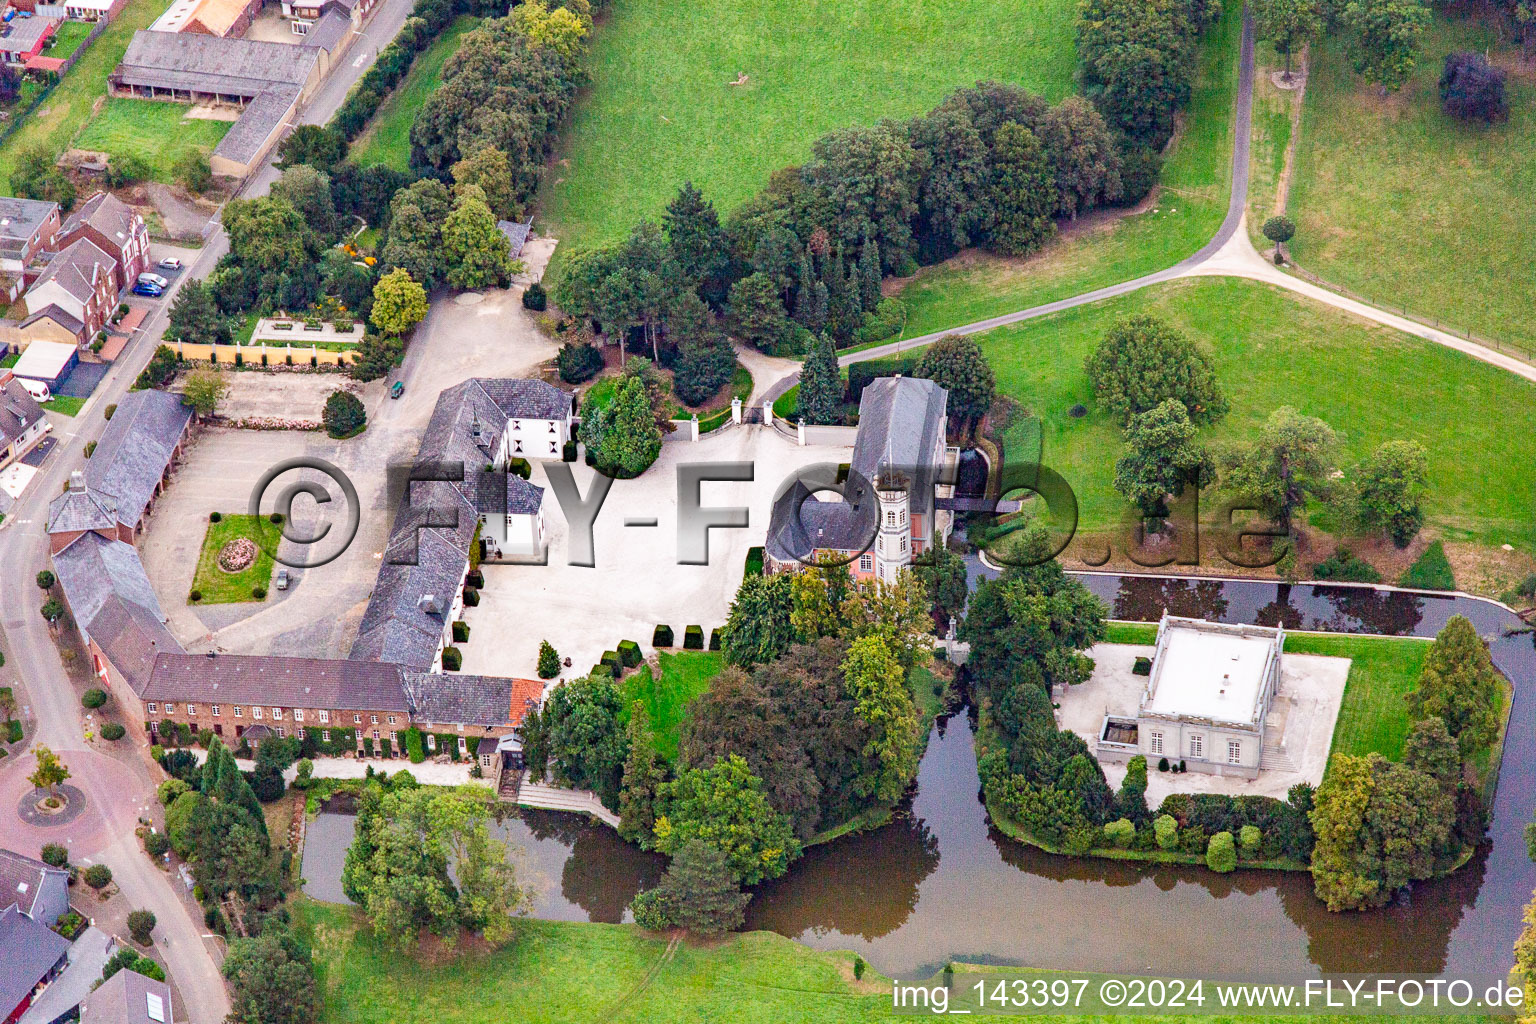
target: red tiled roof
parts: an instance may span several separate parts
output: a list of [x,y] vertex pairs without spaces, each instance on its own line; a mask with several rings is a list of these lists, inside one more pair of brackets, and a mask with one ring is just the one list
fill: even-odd
[[508,723],[513,726],[519,725],[531,707],[541,703],[545,687],[543,681],[517,678],[511,679],[510,705]]

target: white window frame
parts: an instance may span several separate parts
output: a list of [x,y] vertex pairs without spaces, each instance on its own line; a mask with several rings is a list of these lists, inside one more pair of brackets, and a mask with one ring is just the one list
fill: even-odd
[[211,713],[213,717],[221,717],[221,705],[217,704],[213,704],[211,707]]
[[1164,750],[1163,743],[1163,733],[1160,731],[1152,731],[1149,735],[1149,748],[1151,753],[1158,754],[1162,754]]
[[304,710],[295,708],[293,713],[295,722],[302,723],[304,720]]
[[1242,762],[1242,744],[1240,740],[1228,739],[1228,764],[1235,765],[1240,765]]
[[243,710],[242,706],[235,706],[233,710],[233,716],[236,718],[243,718]]
[[147,711],[151,714],[158,714],[158,706],[157,702],[149,702],[147,706]]
[[261,720],[263,717],[263,708],[260,706],[252,706],[252,716],[253,720]]
[[329,711],[321,708],[318,713],[320,723],[325,724],[329,723]]
[[188,716],[196,716],[198,713],[196,704],[189,703],[186,707]]
[[273,721],[278,721],[282,720],[282,707],[272,707],[271,712]]
[[1191,734],[1189,741],[1189,756],[1195,758],[1199,758],[1203,759],[1203,744],[1204,738],[1203,734]]

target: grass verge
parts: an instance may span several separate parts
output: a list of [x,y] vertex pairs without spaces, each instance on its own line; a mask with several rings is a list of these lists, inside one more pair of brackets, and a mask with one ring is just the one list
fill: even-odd
[[430,93],[440,85],[444,65],[457,49],[463,35],[477,26],[481,19],[466,15],[458,18],[441,32],[429,47],[416,57],[404,79],[382,102],[363,131],[353,142],[349,151],[349,158],[360,166],[383,164],[402,172],[408,171],[411,148],[409,134],[416,115]]
[[75,396],[60,395],[54,394],[45,406],[45,410],[57,413],[64,416],[73,417],[77,415],[88,399]]
[[[201,592],[201,604],[232,603],[259,600],[253,596],[253,588],[269,586],[274,564],[273,558],[263,546],[263,517],[246,514],[225,513],[219,522],[208,525],[193,582],[193,589]],[[233,573],[226,572],[218,566],[218,555],[225,545],[240,538],[251,539],[257,546],[257,558],[246,569]]]

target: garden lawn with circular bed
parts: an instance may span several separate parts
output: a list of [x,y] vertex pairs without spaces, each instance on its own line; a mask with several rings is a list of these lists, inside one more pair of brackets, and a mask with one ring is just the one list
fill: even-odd
[[196,604],[232,603],[261,600],[254,595],[258,587],[264,596],[269,587],[274,565],[274,558],[263,546],[274,549],[279,537],[279,528],[262,518],[243,514],[225,513],[218,522],[209,522],[191,589],[201,595]]

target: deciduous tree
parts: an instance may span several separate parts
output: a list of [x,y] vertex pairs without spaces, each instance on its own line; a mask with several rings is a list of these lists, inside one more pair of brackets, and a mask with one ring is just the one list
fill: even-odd
[[744,759],[734,754],[703,768],[686,768],[677,779],[662,786],[655,825],[656,849],[673,855],[693,839],[719,848],[737,881],[749,885],[782,875],[802,849],[786,818],[772,808],[765,794],[761,779],[751,773]]
[[880,634],[868,634],[850,642],[843,668],[845,687],[854,700],[858,713],[868,726],[870,734],[864,748],[870,770],[855,783],[857,793],[883,803],[893,802],[900,797],[915,774],[917,763],[917,714],[906,680],[907,674],[888,641]]
[[916,369],[915,376],[932,380],[948,391],[948,412],[965,432],[973,429],[990,409],[995,397],[995,379],[991,366],[974,338],[963,335],[951,335],[942,338],[925,349]]
[[1290,534],[1294,516],[1312,499],[1326,500],[1333,495],[1333,480],[1340,437],[1322,420],[1300,414],[1292,407],[1281,407],[1271,415],[1252,440],[1239,443],[1222,453],[1219,463],[1222,488],[1241,498]]
[[443,225],[442,236],[447,282],[453,288],[464,290],[506,286],[514,272],[508,239],[499,229],[484,194],[476,184],[460,185],[452,211]]
[[429,308],[426,291],[404,266],[397,266],[380,278],[373,288],[373,307],[370,313],[370,323],[383,334],[397,337],[406,333],[425,317]]
[[468,185],[478,187],[494,218],[510,220],[519,217],[523,212],[513,193],[509,161],[506,154],[492,145],[480,143],[465,157],[452,165],[451,172],[455,185],[455,194],[459,196]]
[[49,747],[39,744],[33,749],[37,767],[27,776],[28,780],[36,789],[46,789],[51,797],[56,797],[58,787],[72,776],[70,771]]
[[1180,496],[1188,484],[1208,484],[1214,476],[1214,463],[1203,447],[1195,442],[1197,429],[1190,421],[1183,403],[1171,397],[1150,410],[1132,416],[1125,430],[1126,449],[1115,465],[1114,487],[1146,516],[1167,515],[1166,499]]
[[992,156],[988,195],[994,218],[989,243],[992,249],[1004,255],[1025,255],[1037,249],[1056,230],[1052,216],[1059,202],[1059,198],[1050,159],[1032,131],[1022,125],[1005,124],[998,130]]
[[1296,51],[1304,48],[1322,32],[1323,23],[1317,0],[1256,0],[1253,10],[1258,37],[1270,42],[1276,51],[1285,58],[1284,81],[1291,81],[1293,56]]
[[299,163],[285,169],[279,179],[271,185],[269,196],[289,202],[313,232],[322,240],[334,239],[337,229],[337,220],[332,195],[329,175],[306,163]]
[[188,374],[182,385],[182,399],[184,404],[192,407],[200,417],[212,416],[230,389],[230,383],[218,369],[211,365],[199,365]]
[[1355,71],[1379,86],[1383,95],[1400,88],[1410,77],[1419,57],[1423,36],[1432,19],[1425,0],[1348,0],[1343,9],[1342,21],[1353,30],[1347,47]]
[[1050,163],[1058,197],[1055,213],[1075,220],[1080,213],[1119,199],[1122,193],[1121,158],[1104,118],[1088,101],[1078,96],[1069,96],[1046,113],[1036,133]]
[[312,1024],[318,1017],[318,1001],[313,967],[308,949],[286,928],[274,928],[253,937],[233,939],[220,971],[230,983],[231,1008],[227,1021],[231,1024]]
[[600,672],[583,678],[569,681],[553,689],[547,699],[541,716],[556,779],[566,786],[592,790],[610,807],[617,807],[628,746],[626,736],[619,722],[624,700],[611,676]]
[[1133,415],[1148,411],[1171,397],[1183,403],[1191,421],[1200,426],[1213,422],[1226,414],[1228,403],[1218,383],[1210,358],[1171,324],[1154,316],[1136,315],[1119,318],[1084,365],[1100,405],[1127,424]]
[[1412,440],[1392,440],[1379,445],[1357,468],[1354,482],[1356,514],[1360,528],[1367,531],[1387,533],[1398,547],[1406,547],[1422,526],[1424,518],[1420,503],[1428,485],[1428,454],[1423,445]]

